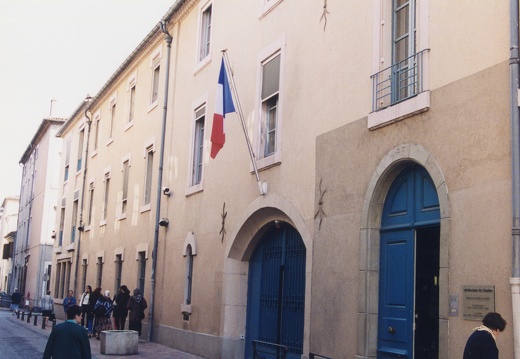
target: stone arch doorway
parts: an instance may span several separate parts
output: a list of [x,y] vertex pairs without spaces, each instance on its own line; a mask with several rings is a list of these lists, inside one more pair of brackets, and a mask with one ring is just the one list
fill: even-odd
[[431,153],[421,146],[414,144],[404,144],[390,151],[380,162],[372,177],[367,189],[361,218],[362,222],[360,234],[361,249],[360,254],[360,277],[362,281],[359,287],[359,319],[357,329],[359,339],[357,353],[360,358],[378,358],[378,345],[379,307],[380,265],[381,229],[381,222],[385,200],[391,186],[394,181],[403,170],[411,165],[419,165],[424,168],[437,192],[439,207],[440,224],[439,229],[439,255],[438,278],[439,301],[438,306],[439,358],[448,358],[448,317],[449,311],[448,294],[448,249],[450,218],[448,191],[442,172]]

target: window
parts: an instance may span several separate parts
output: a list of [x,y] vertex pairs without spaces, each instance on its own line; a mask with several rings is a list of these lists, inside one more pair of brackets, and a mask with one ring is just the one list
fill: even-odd
[[150,102],[149,111],[157,105],[158,101],[159,88],[160,72],[160,64],[162,57],[162,48],[160,45],[152,54],[150,62],[151,73],[152,77]]
[[61,208],[60,220],[59,235],[58,241],[58,245],[60,248],[63,244],[63,234],[64,228],[65,212],[65,208],[63,205]]
[[109,129],[109,142],[113,139],[115,122],[116,120],[116,110],[117,96],[115,93],[110,100],[109,103],[109,109],[110,115],[109,113],[110,118]]
[[261,114],[262,118],[261,141],[261,147],[260,151],[261,157],[267,157],[273,155],[277,150],[277,138],[278,114],[280,71],[280,60],[281,56],[279,52],[262,63],[262,76],[261,99]]
[[96,153],[98,146],[99,141],[100,123],[100,112],[98,111],[94,116],[94,120],[95,126],[94,130],[93,147],[93,152]]
[[192,283],[193,273],[193,256],[192,249],[191,245],[188,245],[186,251],[186,261],[185,276],[186,274],[185,283],[184,300],[184,304],[191,304]]
[[195,120],[194,133],[193,144],[192,161],[191,186],[195,186],[201,183],[202,176],[203,162],[204,137],[205,117],[205,105],[195,111]]
[[143,251],[139,252],[138,253],[138,282],[137,287],[140,289],[141,293],[144,293],[145,278],[146,272],[146,253]]
[[82,167],[83,146],[84,144],[84,129],[85,128],[81,129],[79,134],[78,149],[77,169],[77,171],[80,171]]
[[115,260],[116,269],[115,284],[115,289],[114,293],[117,293],[117,291],[120,287],[121,286],[122,270],[122,263],[123,263],[121,254],[117,254]]
[[103,269],[103,257],[98,257],[97,262],[97,272],[96,283],[96,287],[101,287],[102,283]]
[[106,223],[109,199],[110,179],[110,172],[106,172],[105,174],[104,181],[104,195],[103,210],[102,219],[104,223]]
[[83,268],[82,275],[82,288],[86,288],[87,282],[87,273],[88,263],[87,259],[83,259],[82,262],[82,270]]
[[64,181],[67,181],[69,177],[69,167],[70,161],[71,143],[72,143],[71,138],[69,138],[66,143],[66,149],[65,162]]
[[132,123],[134,119],[135,103],[135,95],[136,87],[135,82],[130,89],[129,94],[129,108],[128,119],[127,121],[128,123]]
[[376,128],[409,117],[417,113],[428,110],[430,99],[428,85],[428,0],[376,0],[376,14],[373,27],[374,39],[372,59],[372,111],[368,117],[368,128]]
[[91,182],[89,185],[88,203],[87,222],[87,226],[90,226],[92,223],[93,208],[94,200],[94,182]]
[[128,159],[123,162],[122,174],[123,176],[122,191],[121,213],[121,214],[126,215],[127,206],[128,194],[129,171],[130,164]]
[[78,208],[78,201],[76,198],[73,203],[72,221],[71,228],[71,241],[69,242],[74,243],[75,241],[75,237],[77,224]]
[[152,145],[146,149],[146,163],[145,176],[144,193],[144,197],[143,199],[144,205],[149,205],[151,202],[152,191],[153,169],[153,159],[154,151]]
[[210,52],[211,29],[212,17],[212,4],[208,3],[202,9],[200,23],[201,24],[200,31],[199,55],[198,60],[200,62],[204,60],[205,58],[209,56]]

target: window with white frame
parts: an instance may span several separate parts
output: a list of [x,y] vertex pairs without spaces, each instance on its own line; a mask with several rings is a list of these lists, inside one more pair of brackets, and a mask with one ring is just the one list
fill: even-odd
[[129,180],[130,160],[126,158],[123,162],[122,167],[122,190],[121,209],[121,213],[122,215],[126,215],[127,208],[128,202],[128,192]]
[[211,35],[212,15],[212,1],[206,3],[199,9],[200,17],[200,25],[199,48],[198,61],[201,62],[207,58],[210,54]]
[[65,220],[65,203],[64,205],[65,200],[63,197],[62,201],[62,205],[60,213],[60,222],[59,229],[58,246],[60,246],[60,248],[63,244],[63,235]]
[[70,169],[70,154],[71,150],[72,140],[73,139],[69,138],[66,143],[66,152],[65,159],[64,178],[64,182],[68,181]]
[[77,168],[77,171],[80,171],[82,168],[83,151],[84,141],[84,132],[85,134],[84,128],[82,128],[79,133],[78,148]]
[[145,156],[146,163],[145,174],[144,192],[143,205],[150,205],[151,201],[152,193],[153,167],[154,153],[154,147],[152,146],[146,147]]
[[136,91],[137,73],[134,73],[131,77],[128,83],[127,88],[127,101],[128,105],[127,116],[127,126],[133,123],[135,115],[135,101]]
[[195,110],[195,115],[193,139],[192,163],[191,168],[191,178],[190,185],[195,186],[200,184],[202,179],[203,165],[204,139],[205,117],[206,107],[204,105]]
[[92,180],[89,185],[88,199],[88,203],[87,222],[87,226],[90,226],[92,223],[94,199],[94,183]]
[[258,145],[257,150],[258,157],[257,164],[260,169],[281,162],[281,94],[281,76],[283,65],[283,45],[285,42],[285,38],[280,39],[262,53],[259,59],[260,68],[259,79],[260,83],[259,104],[259,108],[260,120],[257,141]]
[[122,254],[116,254],[115,259],[116,270],[115,281],[115,291],[113,292],[117,293],[121,285],[122,271],[122,266],[123,262],[122,258]]
[[93,148],[93,153],[94,155],[97,151],[99,141],[100,125],[100,113],[98,110],[94,115],[94,122],[95,126],[94,129]]
[[70,243],[74,243],[75,241],[76,230],[77,226],[78,208],[78,199],[75,199],[73,203],[72,221],[71,226],[71,238]]
[[116,112],[117,96],[113,95],[109,102],[109,114],[110,118],[109,129],[109,142],[113,139],[115,123],[116,123]]
[[150,64],[151,72],[152,72],[151,77],[152,81],[151,86],[150,105],[150,109],[156,106],[158,102],[159,89],[160,73],[160,65],[162,57],[162,47],[157,48],[151,56]]
[[368,118],[368,128],[375,128],[409,117],[417,113],[428,110],[430,100],[428,82],[428,0],[374,0],[375,10],[375,15],[373,28],[374,38],[372,60],[372,110]]
[[102,221],[105,225],[106,222],[108,210],[109,199],[110,185],[110,181],[111,177],[110,175],[110,171],[106,171],[104,175],[104,199],[103,204]]
[[137,272],[138,280],[137,287],[140,289],[141,293],[144,293],[145,282],[146,276],[146,252],[142,251],[138,253],[138,259],[137,257],[138,263],[138,274]]
[[101,287],[102,283],[103,271],[103,257],[98,257],[97,260],[97,270],[96,281],[96,285],[97,287]]

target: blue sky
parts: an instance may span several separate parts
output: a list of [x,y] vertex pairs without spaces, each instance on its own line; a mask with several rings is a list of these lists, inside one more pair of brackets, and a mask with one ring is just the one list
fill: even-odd
[[53,106],[53,116],[68,118],[88,94],[95,95],[109,78],[173,5],[174,0],[0,0],[0,105],[2,117],[0,123],[0,204],[4,197],[20,194],[21,168],[18,163],[42,120],[50,115],[51,99],[57,99]]

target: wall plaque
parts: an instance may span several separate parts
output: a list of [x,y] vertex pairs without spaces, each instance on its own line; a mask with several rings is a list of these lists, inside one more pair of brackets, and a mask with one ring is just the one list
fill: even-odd
[[468,320],[481,321],[487,313],[495,311],[495,286],[463,286],[463,299],[462,318]]

